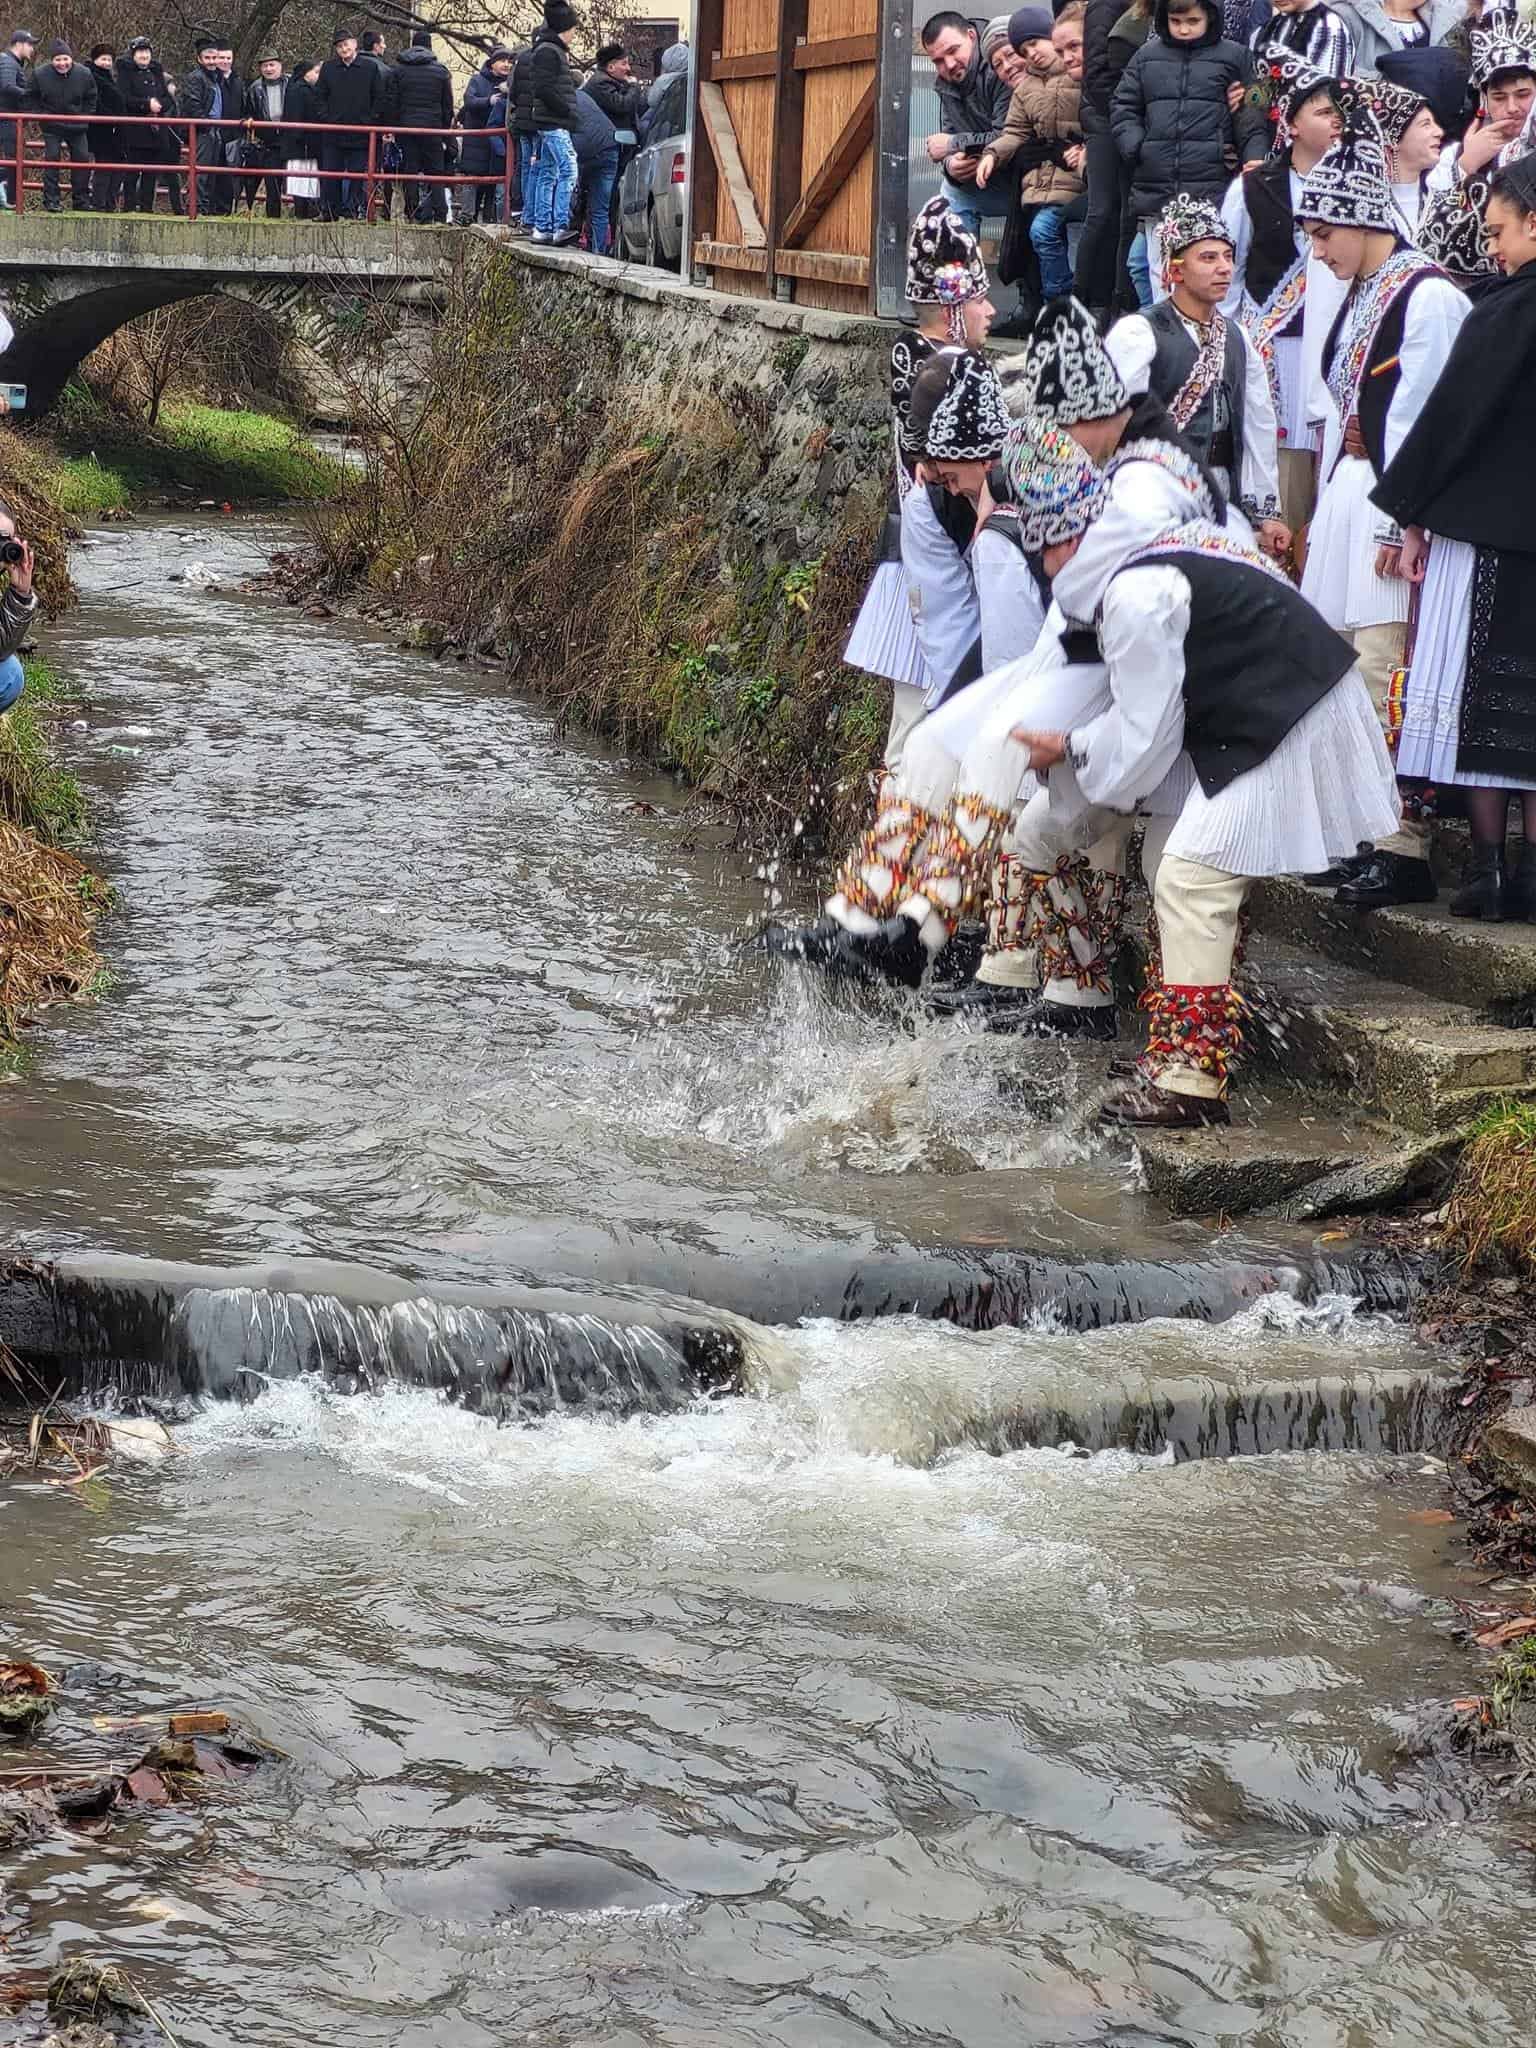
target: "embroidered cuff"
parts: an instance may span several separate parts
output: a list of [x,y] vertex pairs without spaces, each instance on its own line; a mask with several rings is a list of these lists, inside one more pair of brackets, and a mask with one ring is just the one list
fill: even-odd
[[1281,507],[1277,498],[1270,496],[1263,499],[1245,497],[1239,500],[1240,507],[1252,524],[1256,526],[1270,520],[1279,520],[1281,516]]
[[1080,774],[1087,763],[1088,757],[1086,749],[1079,745],[1073,734],[1069,732],[1064,736],[1065,756],[1076,774]]
[[1382,520],[1376,527],[1373,538],[1378,547],[1401,547],[1403,540],[1403,532],[1400,526],[1391,520]]

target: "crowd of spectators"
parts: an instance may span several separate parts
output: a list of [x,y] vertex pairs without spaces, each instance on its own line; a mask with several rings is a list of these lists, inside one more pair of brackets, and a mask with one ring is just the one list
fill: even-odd
[[[178,77],[143,36],[122,50],[97,42],[82,59],[62,37],[43,47],[35,30],[17,28],[0,54],[0,210],[11,210],[32,135],[42,134],[42,204],[47,211],[154,212],[158,203],[185,215],[192,184],[200,217],[262,207],[269,218],[323,219],[400,216],[422,225],[505,221],[537,241],[607,251],[611,245],[615,186],[625,161],[645,136],[657,89],[638,81],[623,45],[605,44],[584,80],[568,53],[578,20],[567,0],[547,0],[543,22],[524,48],[493,47],[459,97],[428,30],[418,30],[393,58],[381,32],[338,28],[329,55],[289,62],[275,49],[261,50],[250,78],[237,75],[234,52],[211,34],[197,38],[195,67]],[[686,44],[663,53],[660,83],[689,61]]]

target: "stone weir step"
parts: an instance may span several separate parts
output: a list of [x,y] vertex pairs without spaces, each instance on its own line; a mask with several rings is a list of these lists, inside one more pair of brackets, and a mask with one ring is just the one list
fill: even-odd
[[1460,919],[1450,916],[1445,893],[1435,904],[1356,914],[1334,905],[1332,890],[1313,889],[1293,878],[1275,878],[1259,884],[1250,895],[1249,910],[1255,927],[1285,941],[1299,943],[1332,960],[1405,985],[1434,998],[1452,997],[1490,1021],[1511,1024],[1536,1024],[1536,925]]

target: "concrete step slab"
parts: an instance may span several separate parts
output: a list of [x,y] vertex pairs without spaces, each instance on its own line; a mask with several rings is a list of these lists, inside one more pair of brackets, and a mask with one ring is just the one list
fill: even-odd
[[1378,1208],[1432,1192],[1442,1184],[1453,1165],[1456,1146],[1444,1138],[1395,1133],[1367,1119],[1314,1113],[1286,1103],[1234,1102],[1233,1126],[1185,1132],[1145,1132],[1134,1139],[1147,1190],[1176,1216],[1260,1216],[1304,1220]]
[[1489,924],[1450,917],[1445,893],[1436,904],[1357,914],[1335,906],[1330,890],[1311,889],[1293,878],[1275,878],[1259,883],[1250,894],[1249,910],[1256,929],[1309,948],[1333,960],[1442,999],[1448,997],[1502,1023],[1536,1024],[1536,924]]

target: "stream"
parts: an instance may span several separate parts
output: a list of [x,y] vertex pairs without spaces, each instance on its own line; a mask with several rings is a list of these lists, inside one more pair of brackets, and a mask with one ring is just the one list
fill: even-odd
[[[118,1462],[92,1497],[14,1477],[0,1485],[0,1651],[91,1666],[73,1712],[121,1714],[206,1700],[231,1708],[284,1755],[232,1794],[0,1857],[0,1959],[30,1969],[90,1949],[141,1976],[185,2048],[933,2048],[1169,2044],[1190,2048],[1521,2048],[1530,2039],[1528,1824],[1431,1739],[1421,1704],[1468,1687],[1443,1604],[1477,1584],[1439,1522],[1440,1469],[1419,1449],[1187,1460],[989,1443],[988,1418],[1084,1384],[1184,1382],[1219,1408],[1243,1374],[1359,1395],[1430,1367],[1409,1331],[1342,1298],[1276,1295],[1227,1320],[966,1331],[901,1315],[759,1332],[743,1395],[652,1413],[503,1427],[408,1386],[348,1397],[305,1377],[196,1409],[161,1462]],[[1006,1245],[1072,1258],[1210,1258],[1210,1231],[1157,1214],[1128,1161],[1072,1108],[1097,1056],[968,1039],[827,1005],[731,949],[781,887],[731,860],[718,823],[481,672],[234,588],[293,534],[280,520],[146,520],[93,534],[74,562],[83,602],[44,642],[84,698],[65,744],[97,807],[100,859],[122,899],[102,938],[117,983],[99,1002],[49,1012],[23,1075],[0,1093],[0,1246],[226,1263],[322,1258],[448,1289],[727,1261]],[[1258,1226],[1215,1249],[1299,1257],[1313,1233]]]

